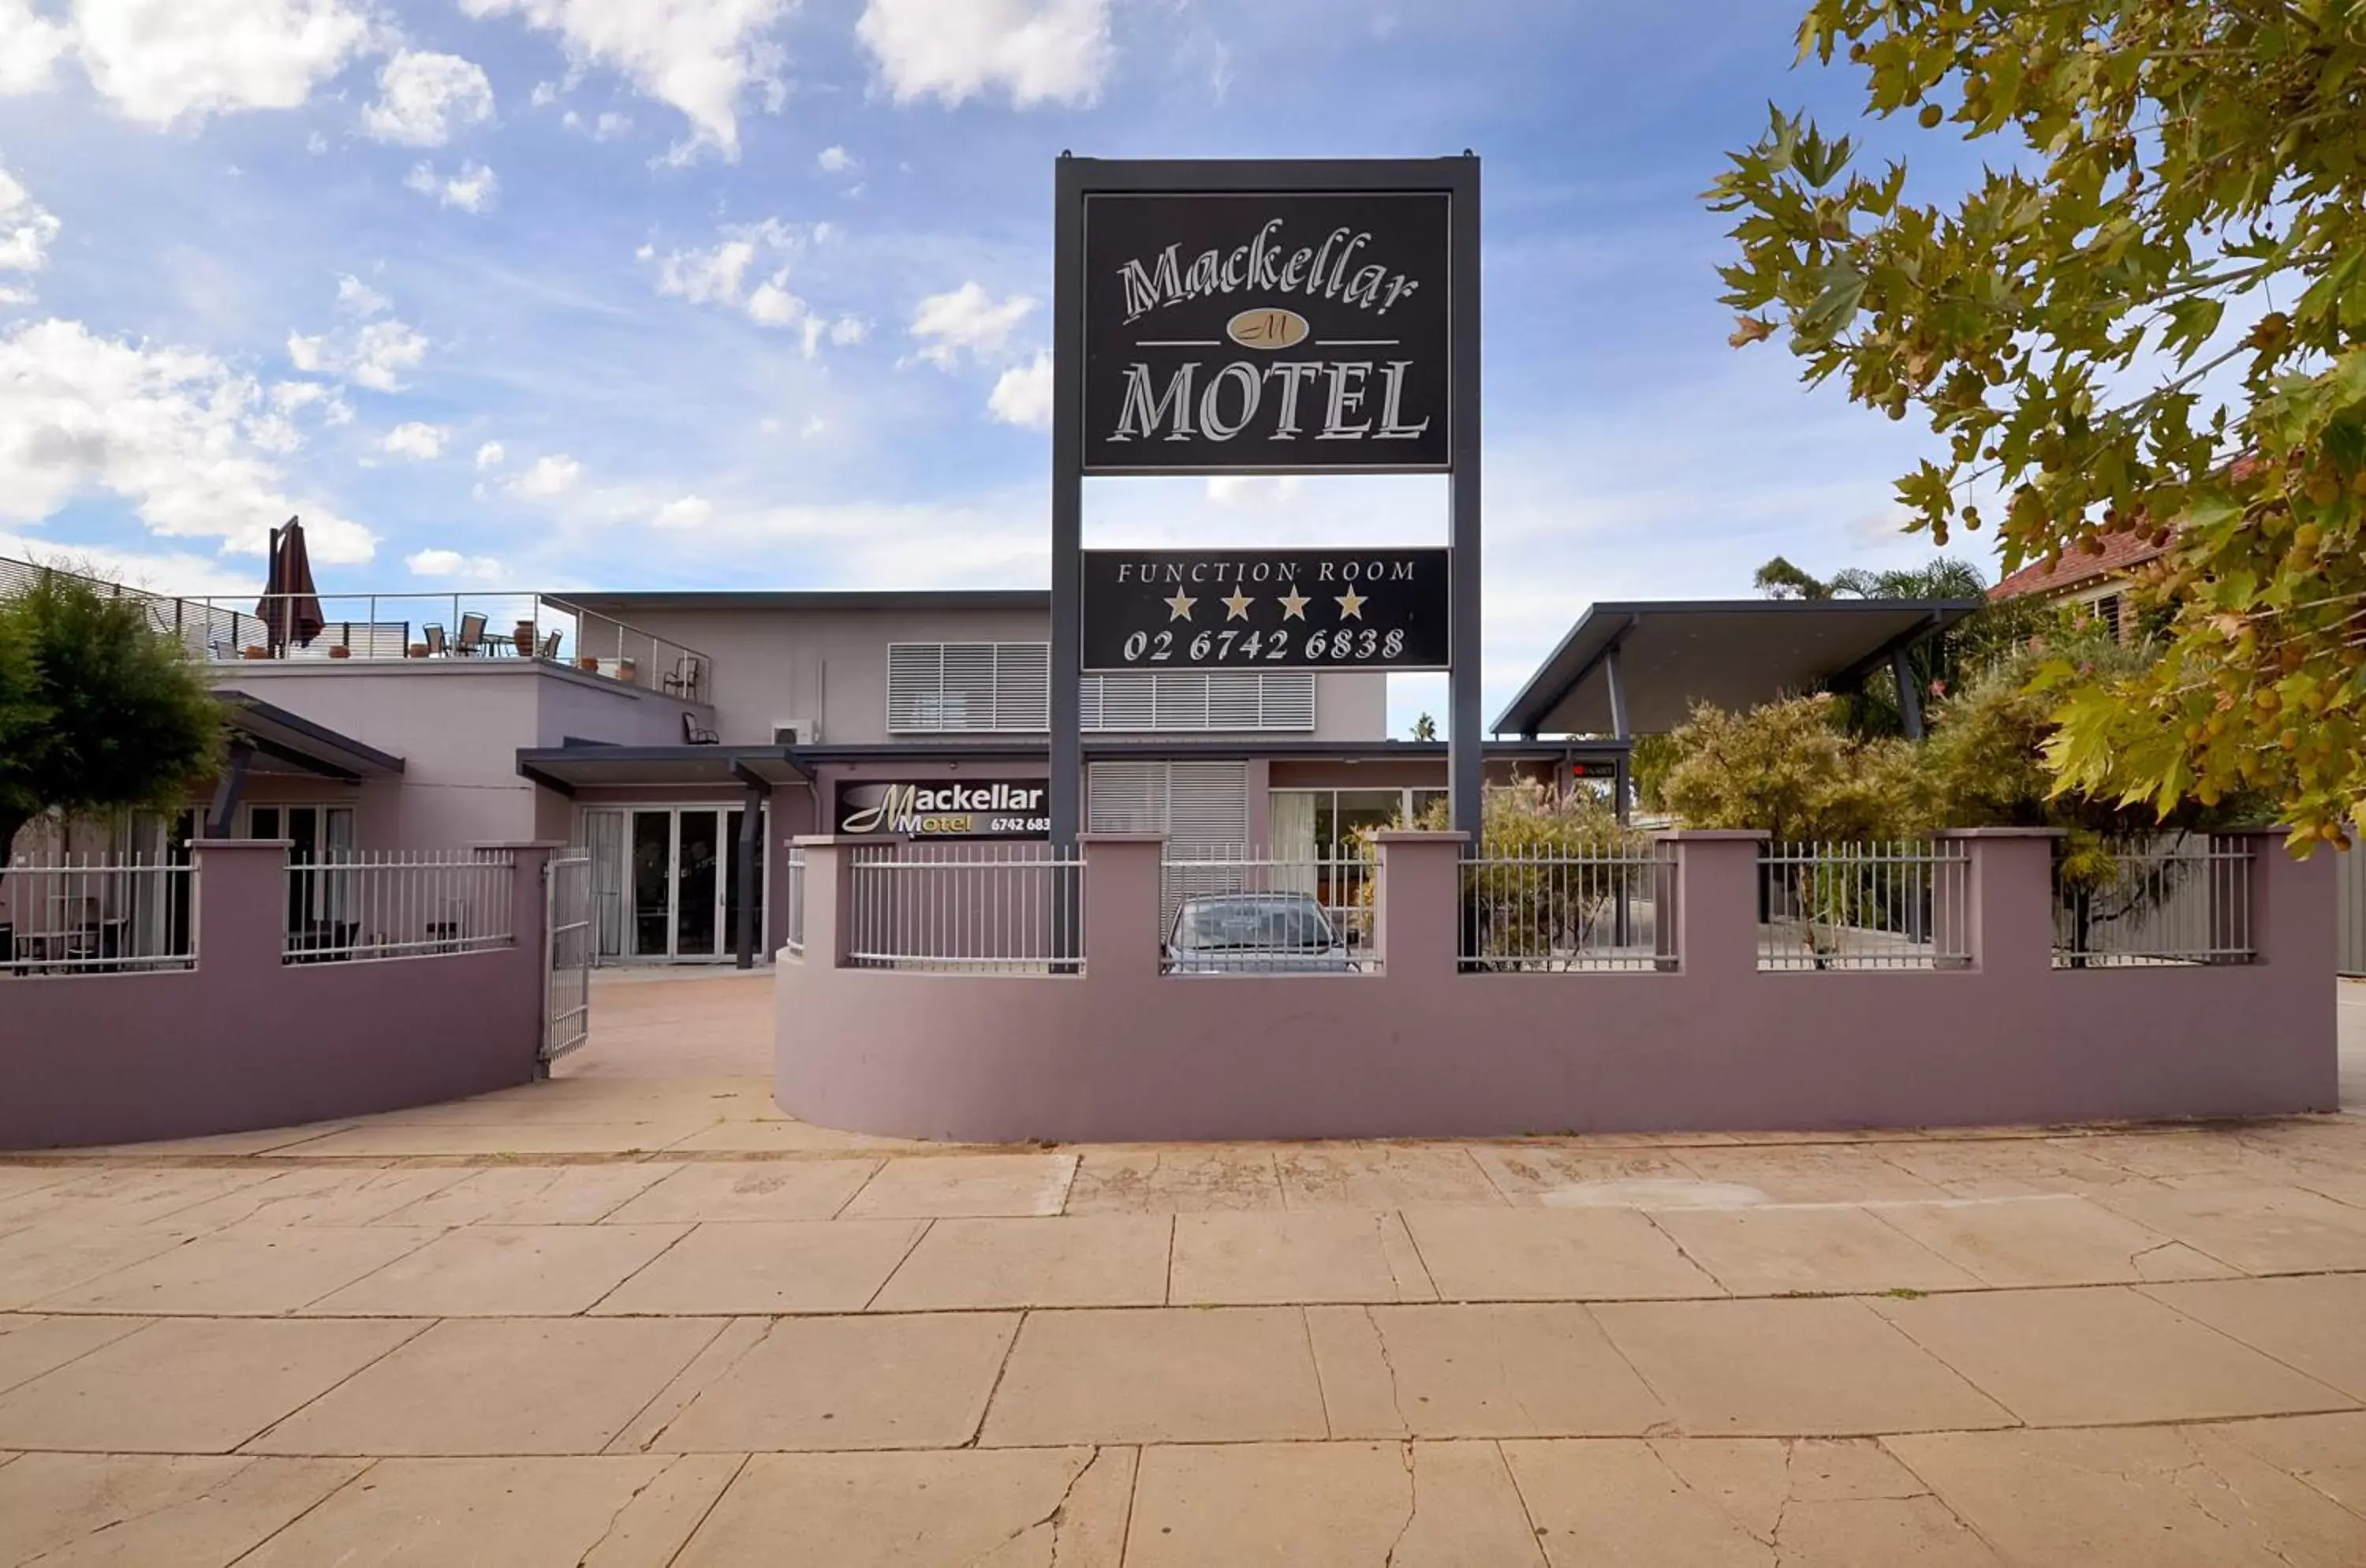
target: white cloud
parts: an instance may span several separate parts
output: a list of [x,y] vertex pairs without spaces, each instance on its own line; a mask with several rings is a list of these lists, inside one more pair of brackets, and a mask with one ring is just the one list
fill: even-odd
[[379,444],[381,450],[394,456],[418,460],[432,460],[441,457],[450,434],[449,427],[417,422],[408,422],[396,426],[382,438]]
[[685,157],[699,147],[712,147],[729,159],[738,155],[738,110],[741,96],[751,85],[775,82],[783,58],[768,35],[772,25],[792,7],[792,0],[459,0],[463,11],[476,18],[515,14],[532,27],[559,33],[570,63],[579,69],[594,64],[619,71],[640,91],[680,110],[691,122],[693,137],[682,150]]
[[526,499],[549,499],[572,489],[580,476],[580,464],[565,455],[550,455],[539,458],[523,473],[509,482],[509,488],[514,494]]
[[1301,476],[1213,475],[1206,480],[1206,496],[1210,502],[1222,506],[1256,511],[1279,509],[1295,501],[1302,487]]
[[[215,112],[295,107],[369,44],[373,27],[367,6],[354,0],[76,0],[72,21],[79,58],[96,88],[133,119],[161,124]],[[0,62],[8,54],[9,25],[0,17]],[[0,64],[0,75],[15,76],[29,68]]]
[[851,171],[857,166],[856,161],[844,146],[833,145],[821,150],[817,158],[817,166],[825,173],[839,174]]
[[1112,62],[1107,0],[869,0],[856,28],[897,103],[932,96],[952,106],[997,85],[1007,88],[1021,108],[1042,102],[1092,103]]
[[[660,294],[682,297],[693,303],[739,304],[746,273],[755,259],[757,242],[744,238],[726,242],[711,249],[670,253],[660,261],[657,288]],[[655,254],[645,246],[644,256]]]
[[864,320],[849,316],[841,317],[832,323],[829,333],[829,341],[834,344],[844,346],[862,343],[867,339],[871,324]]
[[547,81],[536,83],[530,94],[530,104],[535,107],[545,107],[555,102],[561,93],[558,84]]
[[[4,167],[0,167],[0,272],[35,273],[46,265],[48,247],[61,231],[61,220],[36,202],[23,186]],[[8,299],[0,303],[24,302],[29,299],[29,292],[9,288]]]
[[475,455],[474,465],[479,471],[486,471],[500,466],[507,456],[502,446],[499,441],[487,441],[480,446]]
[[1012,331],[1035,307],[1033,299],[1016,294],[997,303],[983,287],[972,279],[954,291],[923,298],[917,310],[910,330],[914,337],[925,341],[918,356],[950,370],[964,352],[981,356],[1003,349]]
[[342,311],[365,318],[383,313],[390,308],[390,300],[384,295],[352,275],[341,275],[338,280],[337,305]]
[[506,574],[499,559],[487,557],[471,557],[449,548],[429,547],[410,555],[405,559],[406,566],[416,576],[436,578],[460,578],[482,581],[499,579]]
[[781,326],[791,324],[806,315],[807,308],[805,301],[786,289],[786,275],[785,270],[766,281],[750,294],[746,304],[747,314],[760,324]]
[[309,154],[317,155],[323,154],[329,151],[330,143],[328,138],[321,131],[315,130],[309,133],[305,145],[306,151]]
[[339,278],[338,304],[345,313],[373,317],[352,328],[310,334],[290,333],[287,345],[289,361],[298,371],[340,377],[371,389],[389,393],[403,390],[402,373],[415,368],[423,361],[429,344],[423,333],[384,312],[392,308],[385,297],[346,274]]
[[494,97],[485,72],[472,62],[456,55],[404,50],[393,56],[380,70],[380,99],[365,110],[364,124],[372,136],[382,141],[422,147],[443,146],[456,130],[490,120],[494,111]]
[[988,414],[997,421],[1035,430],[1048,430],[1052,424],[1053,366],[1049,353],[1039,353],[1030,363],[1004,370],[988,397]]
[[490,210],[498,197],[499,180],[491,167],[471,160],[464,162],[459,170],[447,178],[439,176],[431,162],[418,162],[405,177],[404,186],[419,194],[435,198],[441,206],[456,207],[474,214]]
[[715,512],[713,504],[700,496],[692,493],[660,506],[652,521],[654,526],[663,529],[694,529],[711,519]]
[[78,321],[50,320],[26,324],[0,337],[0,522],[37,524],[86,493],[111,493],[129,502],[155,535],[220,539],[226,548],[260,552],[270,527],[300,512],[315,558],[332,562],[367,561],[377,543],[371,532],[310,498],[294,497],[268,454],[284,436],[273,401],[260,383],[201,351],[100,338]]
[[54,64],[72,45],[72,28],[35,15],[29,0],[0,0],[0,97],[43,89],[48,85]]
[[589,137],[595,141],[606,141],[631,130],[632,121],[629,116],[614,111],[603,111],[593,119],[588,119],[577,111],[569,109],[562,117],[562,128]]

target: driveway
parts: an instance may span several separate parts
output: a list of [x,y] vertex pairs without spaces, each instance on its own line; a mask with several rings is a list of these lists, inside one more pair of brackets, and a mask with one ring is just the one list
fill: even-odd
[[[603,983],[598,1036],[567,1077],[478,1100],[315,1128],[0,1163],[0,1560],[191,1565],[1749,1565],[2060,1564],[2065,1568],[2350,1567],[2366,1551],[2366,1120],[2354,1111],[2231,1126],[2022,1128],[1840,1136],[1678,1135],[1435,1142],[954,1149],[834,1134],[778,1116],[759,1077],[714,1073],[739,1034],[765,1035],[760,979]],[[2352,1047],[2366,1039],[2365,997],[2344,995]]]

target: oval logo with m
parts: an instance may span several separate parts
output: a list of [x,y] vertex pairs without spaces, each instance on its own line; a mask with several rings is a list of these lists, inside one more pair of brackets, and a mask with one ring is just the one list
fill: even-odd
[[1227,324],[1227,333],[1238,345],[1270,352],[1293,346],[1306,339],[1312,328],[1305,318],[1296,312],[1281,308],[1259,308],[1239,312]]

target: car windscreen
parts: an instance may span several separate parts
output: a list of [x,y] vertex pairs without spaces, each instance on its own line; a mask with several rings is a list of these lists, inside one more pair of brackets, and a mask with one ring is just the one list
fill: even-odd
[[1176,946],[1196,950],[1324,950],[1333,944],[1333,931],[1319,908],[1311,902],[1245,899],[1199,899],[1186,903],[1177,914]]

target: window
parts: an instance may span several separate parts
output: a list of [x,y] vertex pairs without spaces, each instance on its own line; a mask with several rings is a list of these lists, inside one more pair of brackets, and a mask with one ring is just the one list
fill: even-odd
[[1275,789],[1270,792],[1271,851],[1277,860],[1328,861],[1356,858],[1358,831],[1418,821],[1418,814],[1447,793],[1432,789]]
[[1080,725],[1087,733],[1271,732],[1311,733],[1315,727],[1313,671],[1178,671],[1129,672],[1083,676],[1080,695]]
[[2123,595],[2114,592],[2095,601],[2093,608],[2096,615],[2114,641],[2123,640]]
[[888,680],[888,728],[891,733],[935,733],[965,731],[1042,732],[1048,729],[1048,648],[1041,643],[890,644]]
[[[1049,729],[1048,646],[1041,643],[898,643],[889,646],[888,729],[891,734],[930,734],[971,731],[1043,733]],[[1088,733],[1310,733],[1316,728],[1313,671],[1173,671],[1083,676],[1079,705],[1080,728]]]

